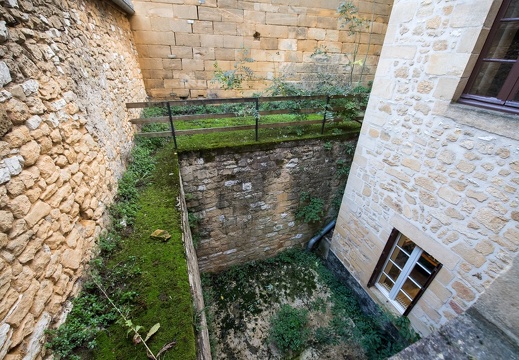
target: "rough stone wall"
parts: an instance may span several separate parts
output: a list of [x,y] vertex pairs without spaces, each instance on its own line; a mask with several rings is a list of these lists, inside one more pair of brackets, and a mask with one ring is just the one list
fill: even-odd
[[470,0],[425,2],[398,0],[394,4],[372,91],[334,236],[331,249],[370,295],[389,308],[393,308],[375,287],[365,287],[392,229],[396,228],[445,265],[408,317],[421,334],[426,334],[468,309],[494,281],[508,271],[519,250],[519,138],[517,134],[517,117],[453,103],[464,86],[487,34],[500,2],[485,0],[475,2]]
[[5,0],[0,3],[0,218],[0,359],[32,359],[41,357],[43,331],[59,316],[64,303],[77,289],[77,281],[84,265],[90,257],[97,237],[105,225],[105,210],[112,200],[117,187],[117,178],[122,172],[131,146],[132,128],[128,122],[129,115],[124,102],[144,100],[145,94],[128,19],[122,12],[106,1],[44,0]]
[[[195,231],[195,236],[199,236],[197,254],[201,271],[219,271],[236,264],[271,257],[283,250],[304,244],[333,218],[332,201],[338,197],[339,202],[346,178],[337,172],[339,159],[349,160],[345,154],[345,141],[333,141],[333,147],[327,150],[319,139],[275,144],[263,149],[251,147],[180,154],[181,168],[188,208],[200,221]],[[300,207],[300,197],[303,191],[323,200],[325,205],[325,211],[322,222],[309,224],[296,219],[296,212]]]
[[205,313],[205,307],[197,255],[196,252],[190,227],[187,205],[185,199],[185,194],[182,183],[182,179],[179,173],[180,183],[180,196],[179,200],[182,217],[182,239],[185,249],[186,258],[191,294],[196,315],[196,326],[200,329],[196,332],[197,340],[197,360],[212,360],[210,341],[207,323],[207,319]]
[[[365,64],[363,83],[372,80],[385,31],[392,0],[356,0],[352,2],[359,8],[359,16],[367,20],[370,25],[354,36],[350,35],[347,29],[340,26],[337,9],[342,0],[263,0],[259,1],[215,0],[156,0],[150,1],[134,0],[136,14],[131,19],[131,25],[134,32],[147,91],[151,97],[225,97],[241,95],[241,91],[220,91],[217,83],[212,82],[215,61],[223,71],[232,70],[238,62],[244,58],[244,50],[255,62],[243,64],[255,72],[255,80],[245,82],[242,89],[246,95],[265,88],[274,76],[286,75],[288,81],[304,82],[309,85],[318,81],[317,73],[336,74],[336,78],[345,82],[350,81],[350,64],[361,59]],[[362,67],[357,64],[353,81],[359,81],[358,74]],[[358,43],[358,56],[354,59],[354,40]]]

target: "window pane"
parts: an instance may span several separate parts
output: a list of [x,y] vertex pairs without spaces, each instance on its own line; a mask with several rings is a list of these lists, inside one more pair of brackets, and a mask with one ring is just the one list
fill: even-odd
[[410,274],[410,277],[417,283],[422,287],[424,286],[427,280],[430,275],[425,269],[418,265],[415,265],[413,269]]
[[407,261],[409,257],[405,252],[401,251],[401,249],[397,247],[393,250],[393,252],[390,258],[390,259],[402,269]]
[[414,298],[418,293],[420,289],[416,284],[409,279],[406,279],[406,280],[401,289],[401,291],[404,291],[406,295],[407,294],[409,298],[414,299]]
[[503,59],[516,60],[519,55],[519,22],[505,22],[500,24],[497,33],[485,58],[490,59]]
[[515,1],[512,1],[504,16],[504,18],[519,18],[519,2]]
[[402,291],[399,291],[395,299],[405,310],[411,303],[411,300],[406,297],[405,294],[402,293]]
[[389,292],[390,292],[394,284],[386,275],[387,274],[382,274],[382,275],[379,281],[379,284]]
[[428,270],[429,273],[431,273],[435,267],[439,265],[439,262],[427,253],[423,252],[418,261],[418,263]]
[[411,254],[414,249],[416,246],[410,239],[403,235],[402,234],[398,243],[398,246],[402,248],[407,254]]
[[388,275],[393,281],[394,282],[396,282],[396,280],[400,274],[401,271],[395,265],[390,262],[389,261],[384,270],[384,273]]
[[513,65],[514,64],[508,64],[492,62],[485,62],[482,66],[481,70],[476,79],[474,84],[469,92],[470,94],[496,98],[508,75]]

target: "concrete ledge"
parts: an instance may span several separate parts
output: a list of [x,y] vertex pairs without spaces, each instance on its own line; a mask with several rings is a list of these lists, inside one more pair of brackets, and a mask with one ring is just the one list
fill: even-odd
[[439,330],[417,342],[390,358],[393,360],[416,360],[439,359],[467,359],[490,360],[498,359],[519,360],[519,348],[500,330],[480,315],[478,311],[471,308],[467,312],[448,323]]

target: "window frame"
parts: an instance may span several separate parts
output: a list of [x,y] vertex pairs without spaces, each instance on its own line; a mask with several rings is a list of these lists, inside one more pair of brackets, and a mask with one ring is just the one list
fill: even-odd
[[469,93],[476,81],[481,71],[484,64],[494,62],[506,64],[506,59],[501,59],[501,61],[486,57],[490,50],[499,31],[499,28],[502,23],[514,21],[519,21],[519,18],[504,18],[509,7],[512,3],[512,0],[504,0],[499,10],[475,65],[472,71],[468,81],[458,101],[459,103],[466,104],[509,113],[519,114],[519,101],[513,101],[519,92],[519,58],[507,61],[514,64],[508,73],[506,78],[499,91],[497,97],[488,97]]
[[422,296],[425,291],[439,272],[443,265],[439,262],[431,271],[428,278],[413,299],[406,309],[394,299],[407,279],[413,280],[409,275],[414,268],[421,256],[424,250],[414,243],[415,247],[410,255],[390,292],[389,292],[380,285],[378,285],[379,280],[384,273],[383,271],[388,263],[402,235],[406,236],[396,229],[393,229],[370,278],[367,285],[369,287],[375,286],[403,316],[407,316]]

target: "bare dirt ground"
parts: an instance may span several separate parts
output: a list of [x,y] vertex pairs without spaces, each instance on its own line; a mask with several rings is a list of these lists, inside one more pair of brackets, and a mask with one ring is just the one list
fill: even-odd
[[[364,349],[354,340],[345,341],[343,335],[340,339],[330,330],[328,339],[316,335],[317,329],[331,329],[334,315],[333,308],[332,293],[329,287],[321,281],[316,270],[300,264],[296,263],[271,262],[272,264],[257,264],[233,269],[229,272],[211,276],[211,281],[206,280],[205,290],[211,303],[209,319],[214,359],[240,360],[291,359],[314,360],[321,359],[367,359]],[[303,351],[299,354],[283,353],[269,337],[273,317],[284,304],[308,311],[308,327],[310,336]],[[341,319],[344,333],[352,332],[355,327],[353,320],[345,318]]]

